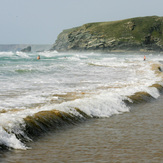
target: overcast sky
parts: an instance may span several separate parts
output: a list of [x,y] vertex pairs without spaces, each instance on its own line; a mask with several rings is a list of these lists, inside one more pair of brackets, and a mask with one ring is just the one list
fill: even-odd
[[82,25],[90,22],[94,22],[111,21],[125,19],[134,17],[145,16],[151,16],[155,15],[159,16],[163,16],[163,0],[0,0],[0,44],[53,44],[55,41],[58,35],[62,30]]

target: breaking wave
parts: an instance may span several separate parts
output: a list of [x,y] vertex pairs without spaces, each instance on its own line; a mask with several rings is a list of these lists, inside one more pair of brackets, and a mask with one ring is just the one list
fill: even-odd
[[[155,82],[150,85],[140,86],[135,85],[135,89],[128,84],[127,86],[118,84],[118,83],[113,86],[104,85],[100,85],[93,91],[82,90],[78,91],[71,91],[63,93],[56,93],[49,95],[46,100],[42,103],[37,103],[27,108],[20,108],[6,109],[0,110],[1,119],[0,120],[0,149],[28,149],[28,142],[32,141],[36,139],[47,132],[61,129],[64,127],[74,125],[93,118],[98,118],[109,117],[113,115],[120,114],[125,112],[129,112],[132,105],[150,101],[158,98],[163,91],[163,87],[162,80],[163,82],[162,63],[154,63],[150,62],[151,68],[157,78]],[[104,64],[91,62],[90,66],[108,66],[114,67],[114,65]],[[15,71],[18,73],[27,73],[31,70],[27,69],[16,69]],[[138,66],[134,63],[129,63],[128,67]],[[117,66],[122,67],[122,65],[118,65],[114,64]],[[48,53],[44,55],[49,55]],[[73,58],[68,58],[71,60]],[[123,65],[125,68],[125,63]],[[114,88],[114,92],[112,91]]]

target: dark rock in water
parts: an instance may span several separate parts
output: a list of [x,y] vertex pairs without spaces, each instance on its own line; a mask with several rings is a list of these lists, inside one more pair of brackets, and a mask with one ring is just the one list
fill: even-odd
[[0,51],[4,52],[7,51],[5,52],[10,51],[14,51],[12,52],[20,51],[25,48],[29,46],[31,46],[31,51],[34,52],[40,52],[47,51],[53,46],[50,44],[0,44]]
[[89,23],[82,26],[66,30],[60,33],[56,41],[51,50],[64,51],[97,51],[101,52],[126,51],[140,51],[144,52],[151,51],[159,51],[159,52],[163,50],[163,17],[153,16],[146,17],[140,17],[123,20],[110,22]]
[[21,52],[31,52],[31,46],[29,46],[21,50]]

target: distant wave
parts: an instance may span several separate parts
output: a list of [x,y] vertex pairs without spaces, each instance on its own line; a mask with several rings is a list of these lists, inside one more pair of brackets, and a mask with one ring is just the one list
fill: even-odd
[[0,52],[0,57],[7,57],[15,55],[14,54],[14,52],[10,51],[8,52]]

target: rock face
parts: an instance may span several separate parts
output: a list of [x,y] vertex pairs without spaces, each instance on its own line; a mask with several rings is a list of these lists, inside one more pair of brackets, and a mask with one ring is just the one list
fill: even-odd
[[56,41],[51,50],[64,51],[102,51],[106,52],[113,51],[163,51],[163,17],[152,16],[150,17],[142,17],[134,18],[123,20],[111,22],[90,23],[82,26],[66,30],[60,33]]
[[21,50],[21,52],[31,52],[31,46],[29,46]]

